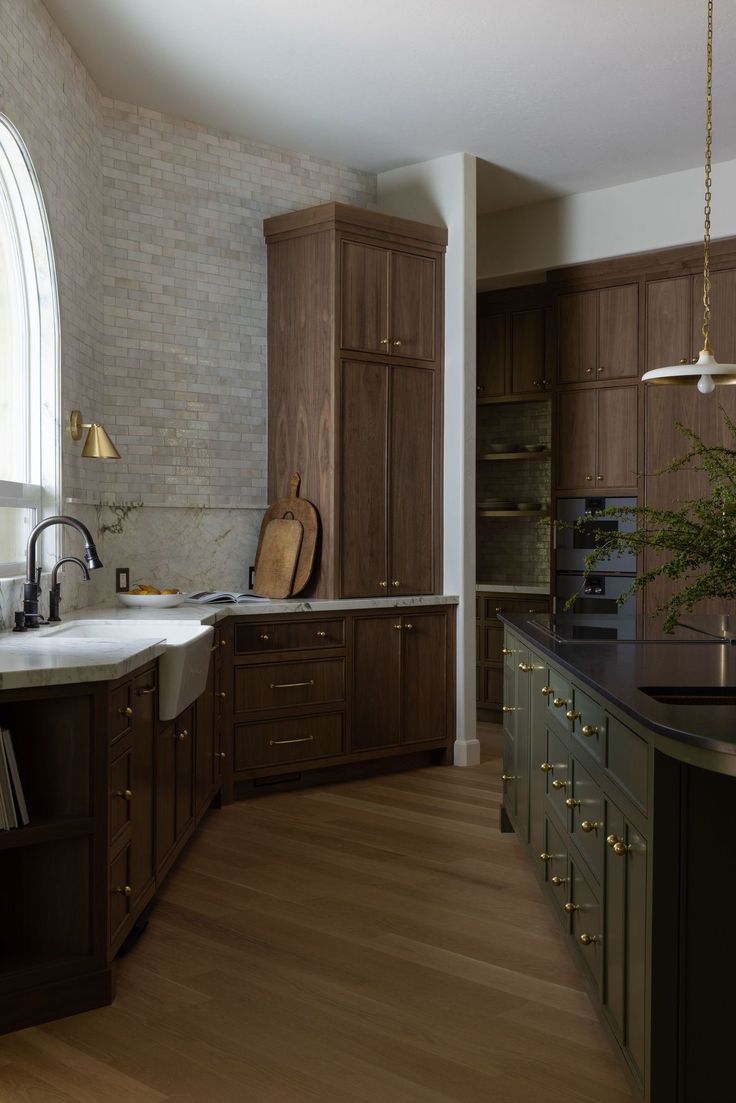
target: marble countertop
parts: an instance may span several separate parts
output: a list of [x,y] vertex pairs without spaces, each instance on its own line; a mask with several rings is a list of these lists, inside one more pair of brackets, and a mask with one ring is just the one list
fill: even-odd
[[78,610],[63,618],[63,624],[93,620],[141,623],[140,639],[77,639],[67,636],[55,636],[52,628],[16,633],[10,631],[0,632],[0,690],[112,680],[122,677],[161,655],[166,649],[166,624],[173,622],[212,625],[228,617],[253,615],[266,616],[300,613],[331,613],[373,608],[384,609],[457,604],[459,599],[453,595],[425,595],[409,597],[319,600],[292,599],[221,605],[184,605],[166,609],[136,608],[105,604]]

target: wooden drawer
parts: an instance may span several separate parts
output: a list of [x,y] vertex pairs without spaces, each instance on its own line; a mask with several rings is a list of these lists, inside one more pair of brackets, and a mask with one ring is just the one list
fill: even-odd
[[484,619],[491,624],[498,623],[498,613],[516,614],[546,612],[549,607],[549,598],[542,596],[532,596],[495,594],[484,598]]
[[571,792],[571,782],[569,757],[565,744],[553,730],[547,728],[546,733],[546,794],[549,807],[553,809],[562,826],[566,829],[568,822],[568,809],[565,803]]
[[109,727],[110,741],[114,742],[131,730],[131,721],[133,714],[133,705],[132,696],[133,682],[129,681],[113,690],[110,695],[109,712]]
[[109,782],[109,843],[112,847],[121,836],[131,821],[132,775],[132,748],[129,747],[113,761],[110,767]]
[[642,810],[646,811],[647,806],[649,757],[647,743],[617,719],[607,714],[606,753],[605,768],[610,775]]
[[600,881],[603,873],[603,857],[605,842],[604,815],[604,801],[602,792],[584,767],[572,756],[572,781],[571,798],[575,803],[571,810],[570,823],[570,832],[580,852],[597,880]]
[[235,654],[249,654],[265,652],[289,650],[301,650],[343,646],[344,642],[344,620],[340,618],[321,621],[316,620],[293,622],[282,622],[278,621],[258,624],[239,624],[234,627]]
[[338,702],[344,700],[344,659],[333,659],[297,663],[285,662],[274,664],[236,667],[234,674],[234,708],[236,712],[247,711],[251,712],[287,707]]
[[570,881],[568,902],[572,909],[571,934],[583,964],[599,995],[602,991],[603,963],[603,916],[598,896],[580,869],[573,860],[570,864]]
[[130,915],[130,907],[133,894],[133,887],[130,883],[130,865],[131,845],[127,844],[111,862],[109,868],[109,944],[114,945],[123,934]]
[[544,865],[544,879],[554,900],[559,908],[563,910],[568,897],[568,858],[567,847],[559,830],[548,817],[545,817],[544,834],[544,852],[539,856]]
[[234,767],[236,771],[262,766],[273,766],[344,754],[344,721],[341,713],[293,718],[250,724],[234,725]]
[[573,687],[573,710],[579,714],[574,721],[572,728],[574,739],[599,762],[603,761],[606,726],[606,718],[602,707],[595,702],[578,688]]

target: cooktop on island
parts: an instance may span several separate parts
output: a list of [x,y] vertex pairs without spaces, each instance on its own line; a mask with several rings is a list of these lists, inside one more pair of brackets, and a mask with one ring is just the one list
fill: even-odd
[[728,615],[684,615],[672,633],[665,634],[659,629],[657,620],[651,618],[581,614],[572,611],[550,614],[540,614],[527,618],[527,624],[561,643],[652,643],[661,644],[686,642],[693,643],[703,643],[736,644],[736,617]]

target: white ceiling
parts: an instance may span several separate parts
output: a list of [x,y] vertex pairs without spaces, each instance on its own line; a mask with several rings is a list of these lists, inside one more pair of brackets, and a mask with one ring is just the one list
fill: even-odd
[[[692,167],[702,162],[706,0],[438,0],[114,0],[45,0],[46,5],[105,94],[268,143],[375,172],[461,150],[482,157],[479,208],[491,210]],[[715,160],[736,158],[736,4],[716,0]]]

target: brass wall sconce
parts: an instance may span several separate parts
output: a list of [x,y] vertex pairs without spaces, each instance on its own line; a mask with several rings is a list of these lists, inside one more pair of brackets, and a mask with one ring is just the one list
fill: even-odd
[[71,436],[74,441],[80,441],[84,428],[88,431],[81,455],[85,458],[120,459],[120,455],[104,427],[96,423],[83,423],[82,413],[78,410],[72,410],[70,420],[70,426]]

